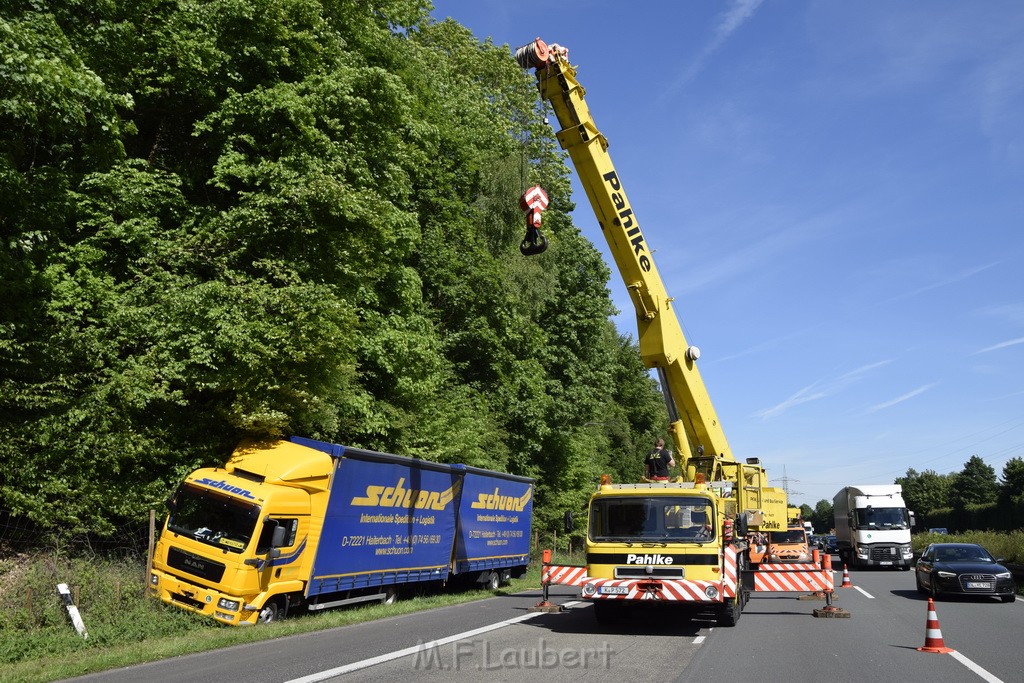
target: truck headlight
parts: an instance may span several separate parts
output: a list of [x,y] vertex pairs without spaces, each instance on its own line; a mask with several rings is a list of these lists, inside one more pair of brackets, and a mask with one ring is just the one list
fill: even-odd
[[709,586],[705,589],[705,593],[709,599],[716,599],[718,595],[718,589],[714,586]]
[[150,582],[149,580],[150,585],[154,586],[158,585],[159,581],[159,578],[157,574],[153,573],[150,576]]
[[596,593],[597,589],[595,585],[591,583],[586,583],[583,587],[582,591],[584,595],[592,596]]
[[231,611],[233,612],[238,610],[240,603],[239,601],[235,601],[224,598],[220,598],[216,606],[221,609]]

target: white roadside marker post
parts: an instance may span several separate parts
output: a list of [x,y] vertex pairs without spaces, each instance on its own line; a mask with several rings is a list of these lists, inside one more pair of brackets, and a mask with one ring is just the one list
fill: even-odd
[[64,604],[76,630],[84,639],[88,638],[85,626],[78,609],[74,603],[72,595],[67,584],[62,583],[57,585],[57,589],[62,601]]

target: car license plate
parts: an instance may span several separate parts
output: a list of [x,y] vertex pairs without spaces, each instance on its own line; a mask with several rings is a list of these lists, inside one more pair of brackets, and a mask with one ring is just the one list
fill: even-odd
[[624,586],[601,586],[599,592],[603,595],[627,595],[629,591],[628,587]]
[[967,582],[967,589],[991,589],[993,585],[989,582]]
[[879,564],[882,565],[891,565],[893,564],[892,561],[880,561]]

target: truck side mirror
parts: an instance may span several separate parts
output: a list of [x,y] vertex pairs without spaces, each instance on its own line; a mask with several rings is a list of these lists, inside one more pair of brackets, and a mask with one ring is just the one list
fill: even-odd
[[[272,550],[276,550],[285,544],[286,528],[280,525],[276,525],[272,534],[271,545]],[[280,551],[278,550],[278,556],[280,555]]]
[[746,514],[740,514],[736,517],[735,524],[735,533],[738,538],[746,538],[748,531],[748,522]]
[[564,521],[565,533],[571,533],[574,529],[574,520],[572,511],[566,510],[564,517]]

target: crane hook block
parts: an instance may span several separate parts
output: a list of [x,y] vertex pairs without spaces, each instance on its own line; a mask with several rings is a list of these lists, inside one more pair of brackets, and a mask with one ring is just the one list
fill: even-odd
[[539,230],[542,222],[541,214],[548,205],[549,201],[548,195],[539,185],[535,185],[524,192],[520,199],[520,207],[526,214],[526,233],[520,247],[521,254],[528,256],[539,254],[546,250],[547,242]]

